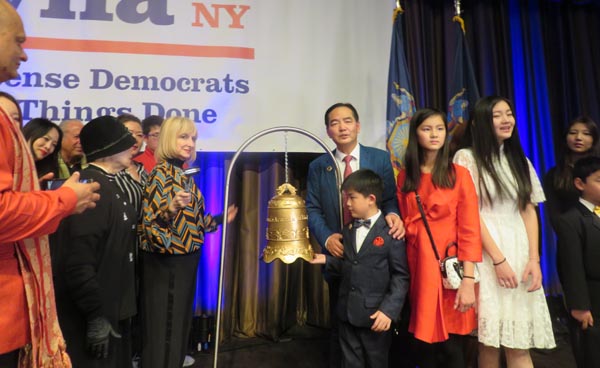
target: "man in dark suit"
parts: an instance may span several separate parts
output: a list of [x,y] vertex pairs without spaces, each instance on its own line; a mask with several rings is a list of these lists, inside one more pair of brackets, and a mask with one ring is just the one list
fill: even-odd
[[378,201],[383,192],[383,181],[373,170],[361,169],[348,176],[341,187],[347,196],[346,202],[354,221],[343,228],[344,259],[322,254],[317,254],[313,263],[326,263],[326,269],[333,275],[339,277],[341,281],[337,306],[337,315],[339,319],[339,335],[344,368],[388,368],[388,354],[391,342],[391,323],[399,317],[409,285],[409,274],[404,241],[393,238],[378,206]]
[[[365,146],[358,144],[358,137],[361,127],[358,114],[354,106],[348,103],[336,103],[327,109],[324,120],[328,135],[336,145],[334,152],[335,163],[327,153],[312,161],[309,167],[306,202],[307,207],[309,228],[311,233],[322,247],[325,253],[339,258],[343,257],[341,213],[339,202],[340,191],[336,179],[336,164],[344,174],[368,167],[383,179],[384,189],[381,201],[381,210],[390,230],[390,235],[396,239],[404,237],[404,227],[399,215],[395,181],[389,153],[375,148]],[[328,281],[332,331],[330,351],[330,367],[340,367],[340,353],[337,334],[337,319],[335,315],[335,311],[339,285],[339,281],[325,272],[325,280]]]
[[557,259],[559,276],[562,285],[567,308],[572,318],[570,327],[571,339],[578,367],[591,368],[600,368],[600,327],[596,321],[600,321],[600,163],[600,157],[588,157],[577,161],[573,170],[574,184],[581,194],[579,201],[576,205],[559,217],[557,229],[558,245]]

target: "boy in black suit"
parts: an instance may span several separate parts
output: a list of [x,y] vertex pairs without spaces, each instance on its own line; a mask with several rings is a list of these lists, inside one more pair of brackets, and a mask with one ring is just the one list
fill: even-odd
[[346,194],[348,207],[355,221],[343,228],[344,259],[322,254],[316,254],[312,264],[326,264],[326,271],[341,278],[341,282],[337,310],[339,321],[339,332],[344,368],[357,367],[388,368],[388,353],[391,342],[391,323],[399,317],[409,285],[409,275],[404,241],[395,239],[389,235],[389,228],[378,206],[383,192],[383,183],[381,177],[371,170],[364,169],[356,171],[347,177],[341,188]]
[[567,307],[572,317],[571,339],[578,366],[587,368],[600,367],[600,327],[593,322],[600,319],[600,157],[588,157],[580,160],[576,163],[573,171],[575,187],[581,192],[579,203],[561,216],[556,230],[558,239],[558,249],[557,258],[559,277],[562,284]]

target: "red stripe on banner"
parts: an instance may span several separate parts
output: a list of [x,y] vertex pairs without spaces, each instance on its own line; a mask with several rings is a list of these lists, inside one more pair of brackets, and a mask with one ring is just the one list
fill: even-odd
[[250,59],[254,59],[254,49],[245,47],[213,46],[180,45],[174,44],[152,43],[117,41],[87,40],[64,39],[35,37],[28,37],[24,47],[30,49],[50,50],[61,51],[96,52],[111,53],[136,54],[203,57]]

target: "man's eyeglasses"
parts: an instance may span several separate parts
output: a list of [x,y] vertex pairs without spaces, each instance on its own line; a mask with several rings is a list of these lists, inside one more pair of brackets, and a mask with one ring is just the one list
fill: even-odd
[[159,137],[159,133],[151,133],[153,134],[148,134],[148,137],[157,138]]

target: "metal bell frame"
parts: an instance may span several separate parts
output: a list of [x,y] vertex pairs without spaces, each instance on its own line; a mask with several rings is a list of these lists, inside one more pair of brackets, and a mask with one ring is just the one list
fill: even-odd
[[[254,141],[266,135],[278,132],[292,132],[300,134],[310,138],[319,144],[329,155],[334,163],[333,167],[336,174],[336,181],[340,213],[340,224],[343,224],[342,198],[340,189],[342,180],[340,171],[338,167],[335,163],[335,157],[329,148],[320,138],[308,131],[303,129],[289,126],[282,126],[266,129],[259,132],[247,139],[239,148],[233,157],[227,173],[224,200],[224,209],[223,213],[226,214],[227,212],[229,197],[229,189],[234,166],[238,158],[245,149]],[[213,368],[218,368],[218,358],[220,339],[220,330],[223,292],[224,260],[226,244],[227,226],[227,220],[225,216],[222,231],[222,240],[220,256],[220,264],[218,290],[217,312],[215,328],[215,343],[213,363]]]

